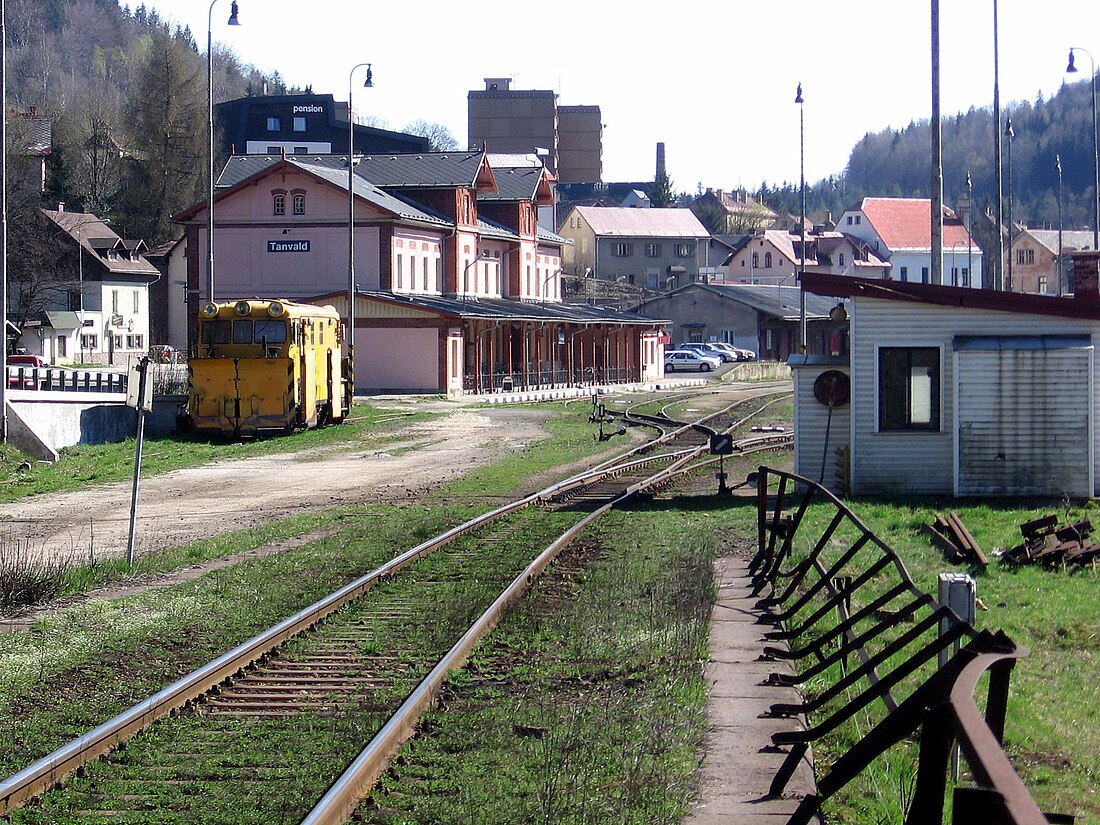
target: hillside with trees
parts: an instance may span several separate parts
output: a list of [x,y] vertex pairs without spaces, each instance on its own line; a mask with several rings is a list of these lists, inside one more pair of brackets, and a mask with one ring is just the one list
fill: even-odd
[[[1060,155],[1063,191],[1063,224],[1066,229],[1092,227],[1094,189],[1091,89],[1087,79],[1064,85],[1049,101],[1040,95],[1035,102],[1010,103],[1002,108],[1002,135],[1009,117],[1012,124],[1011,167],[1012,221],[1034,227],[1058,225],[1058,175],[1054,158]],[[834,219],[866,196],[930,197],[931,180],[931,120],[921,120],[899,130],[889,129],[866,135],[852,150],[845,173],[807,185],[807,214],[818,223],[831,215]],[[973,109],[942,120],[944,203],[953,207],[966,192],[966,177],[970,172],[976,209],[992,208],[995,202],[994,123],[992,108]],[[786,182],[777,186],[762,184],[755,196],[779,214],[799,213],[799,184]],[[1002,173],[1005,210],[1009,193],[1009,139],[1002,136]]]

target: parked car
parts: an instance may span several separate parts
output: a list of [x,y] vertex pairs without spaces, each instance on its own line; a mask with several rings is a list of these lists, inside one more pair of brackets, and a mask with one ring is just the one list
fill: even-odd
[[664,353],[664,367],[666,372],[685,371],[694,371],[707,372],[715,369],[723,363],[718,357],[706,355],[695,350],[689,349],[685,350],[669,350]]
[[26,354],[12,354],[7,356],[6,361],[8,368],[8,384],[9,388],[26,389],[40,389],[44,381],[44,376],[35,372],[37,370],[50,368],[50,364],[39,356]]
[[737,360],[736,356],[731,353],[726,352],[718,348],[712,343],[689,342],[680,345],[679,349],[684,350],[695,350],[706,356],[718,358],[721,363],[730,362]]

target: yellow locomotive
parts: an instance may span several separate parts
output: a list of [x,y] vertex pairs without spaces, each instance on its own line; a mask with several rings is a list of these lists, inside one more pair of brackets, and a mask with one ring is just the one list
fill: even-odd
[[232,437],[253,436],[266,433],[284,433],[343,421],[350,406],[351,392],[342,351],[345,330],[337,312],[332,306],[316,306],[283,300],[248,299],[222,303],[208,302],[201,307],[198,320],[197,352],[189,364],[190,389],[186,413],[196,431]]

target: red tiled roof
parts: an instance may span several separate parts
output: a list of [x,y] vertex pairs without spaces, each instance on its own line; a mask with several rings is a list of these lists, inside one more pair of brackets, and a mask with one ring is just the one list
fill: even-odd
[[[890,251],[931,249],[931,203],[930,199],[904,198],[880,198],[868,197],[863,199],[860,209]],[[949,210],[945,208],[943,227],[943,248],[967,247],[969,239],[965,225]]]

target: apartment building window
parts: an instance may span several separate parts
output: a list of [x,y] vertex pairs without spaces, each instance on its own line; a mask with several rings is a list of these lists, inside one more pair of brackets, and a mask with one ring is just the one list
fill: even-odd
[[935,347],[906,348],[902,347],[881,347],[879,351],[878,381],[879,430],[929,430],[938,431],[940,419],[940,349]]
[[1033,249],[1026,250],[1027,264],[1032,266],[1035,262],[1035,250]]
[[962,278],[961,285],[965,287],[969,287],[971,285],[970,280],[970,270],[966,267],[962,267]]
[[134,335],[126,335],[126,349],[133,350],[140,350],[144,349],[144,336],[139,334]]
[[627,257],[632,255],[632,244],[619,242],[615,244],[613,254],[617,257]]
[[280,131],[281,126],[279,117],[267,117],[267,130],[272,132],[276,132]]
[[96,350],[98,346],[98,334],[81,334],[81,350]]
[[306,117],[295,116],[293,119],[293,131],[298,132],[306,132]]
[[855,222],[856,226],[861,224],[861,216],[856,214],[855,218]]
[[133,290],[133,314],[139,314],[140,310],[140,290]]
[[921,267],[921,283],[929,283],[929,267]]
[[650,243],[645,245],[645,253],[647,257],[654,258],[661,256],[661,245],[656,243]]
[[295,194],[293,197],[293,215],[304,215],[306,210],[305,207],[305,194]]
[[689,258],[693,256],[693,249],[691,244],[676,244],[676,256],[683,258]]
[[399,255],[395,257],[396,267],[396,289],[399,289],[403,288],[403,257]]
[[907,281],[908,272],[908,268],[905,266],[901,266],[899,275],[902,282]]
[[1025,251],[1022,249],[1018,249],[1016,253],[1016,263],[1021,265],[1025,263]]
[[1047,293],[1047,276],[1038,276],[1038,293]]
[[281,150],[281,146],[273,146],[269,145],[266,150],[266,153],[270,155],[276,155],[280,154]]
[[118,314],[119,310],[119,292],[116,288],[111,291],[111,300],[112,314]]
[[848,217],[847,215],[847,225],[853,225],[854,219],[853,221],[853,216],[849,215]]
[[298,155],[305,155],[308,151],[308,146],[294,146],[294,153]]
[[273,214],[277,216],[285,215],[285,194],[275,194],[273,197]]

